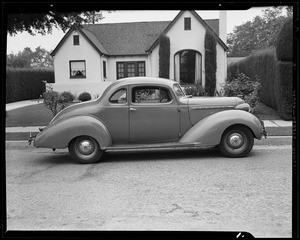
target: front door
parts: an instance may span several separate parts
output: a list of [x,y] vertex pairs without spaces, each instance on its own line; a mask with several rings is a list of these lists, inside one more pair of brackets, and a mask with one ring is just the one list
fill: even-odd
[[129,108],[130,142],[164,142],[179,141],[180,125],[178,107],[176,100],[173,98],[169,89],[165,87],[153,86],[133,86],[130,88],[131,94],[131,98],[129,102]]

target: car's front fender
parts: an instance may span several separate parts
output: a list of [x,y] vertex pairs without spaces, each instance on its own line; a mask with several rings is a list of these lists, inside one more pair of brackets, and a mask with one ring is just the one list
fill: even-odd
[[263,127],[260,121],[252,114],[245,111],[239,110],[227,110],[225,111],[218,112],[203,119],[196,124],[190,129],[184,135],[180,140],[180,142],[185,143],[198,143],[204,146],[205,145],[212,146],[217,145],[220,143],[223,132],[229,127],[233,125],[243,125],[249,127],[252,131],[256,139],[261,139],[263,132]]
[[34,147],[40,147],[58,149],[63,149],[67,147],[70,141],[76,137],[85,135],[90,136],[97,140],[101,149],[112,145],[112,139],[110,134],[106,126],[98,119],[92,116],[80,115],[58,121],[50,125],[37,135],[34,141]]

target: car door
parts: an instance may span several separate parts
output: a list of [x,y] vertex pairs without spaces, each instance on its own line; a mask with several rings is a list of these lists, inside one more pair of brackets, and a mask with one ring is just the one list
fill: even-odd
[[143,86],[134,85],[130,87],[131,96],[129,103],[129,120],[130,142],[160,142],[177,141],[179,140],[180,124],[178,105],[169,88],[164,86],[147,85]]
[[117,89],[109,96],[108,101],[105,107],[101,108],[101,112],[99,114],[99,118],[103,120],[109,131],[111,135],[114,144],[119,143],[129,143],[129,121],[128,98],[128,86],[124,86]]

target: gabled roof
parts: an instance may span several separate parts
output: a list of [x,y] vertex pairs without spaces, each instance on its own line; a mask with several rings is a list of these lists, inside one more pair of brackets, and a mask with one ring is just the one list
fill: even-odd
[[[215,36],[218,43],[226,50],[228,49],[228,48],[224,42],[219,38],[219,20],[217,24],[216,21],[217,20],[208,20],[208,22],[204,21],[194,10],[189,11],[198,19],[198,21],[202,23],[202,24],[207,30],[212,32]],[[166,34],[172,27],[180,17],[185,11],[181,10],[174,19],[164,31],[163,34]],[[158,43],[159,41],[159,39],[157,38],[153,45],[147,50],[147,52],[151,52]]]
[[[184,11],[180,11],[173,21],[136,22],[124,23],[93,24],[84,25],[80,28],[72,27],[63,38],[51,54],[53,57],[64,42],[74,29],[77,29],[91,44],[100,54],[112,56],[133,55],[145,55],[157,45],[160,34],[165,33],[171,28]],[[218,36],[219,32],[219,19],[203,20],[195,11],[191,11],[204,26],[214,32],[218,41],[226,50],[227,47]]]

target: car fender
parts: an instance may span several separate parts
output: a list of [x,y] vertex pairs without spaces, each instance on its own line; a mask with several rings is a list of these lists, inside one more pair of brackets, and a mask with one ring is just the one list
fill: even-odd
[[101,149],[112,145],[112,139],[110,134],[107,128],[104,123],[100,120],[92,116],[87,116],[80,115],[69,118],[66,118],[58,121],[53,124],[51,124],[47,127],[41,132],[37,135],[34,141],[34,147],[41,147],[57,149],[62,149],[66,148],[71,140],[79,136],[87,135],[92,137],[97,140],[99,144]]
[[261,123],[254,115],[248,112],[240,110],[226,110],[211,115],[201,120],[190,129],[186,132],[179,142],[186,143],[196,143],[205,146],[214,146],[220,143],[223,132],[229,127],[233,125],[244,125],[250,128],[253,133],[255,138],[261,139],[263,130]]

